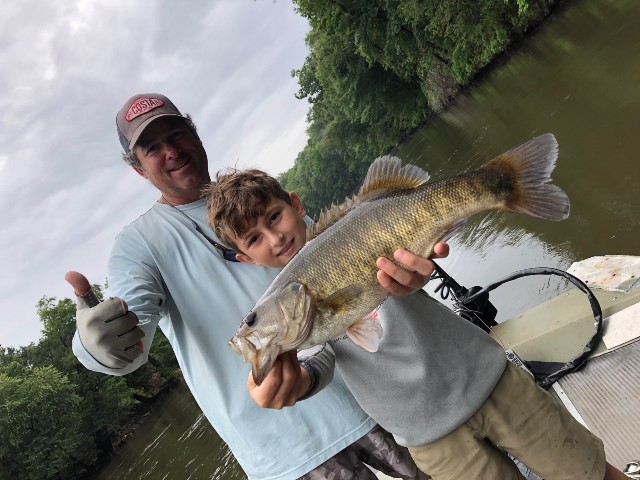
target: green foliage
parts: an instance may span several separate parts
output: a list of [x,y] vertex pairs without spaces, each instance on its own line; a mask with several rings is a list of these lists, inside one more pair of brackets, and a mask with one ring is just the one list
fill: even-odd
[[[37,303],[37,312],[43,324],[40,342],[17,349],[0,347],[0,439],[0,478],[23,479],[83,478],[99,460],[113,454],[113,444],[123,432],[140,400],[150,400],[167,386],[172,384],[179,374],[175,357],[167,339],[160,331],[156,333],[150,353],[150,361],[132,374],[120,377],[105,375],[89,371],[78,362],[70,348],[75,330],[75,302],[67,298],[58,301],[54,298],[44,297]],[[93,285],[98,298],[102,299],[101,287]]]
[[294,167],[279,177],[285,188],[299,193],[308,211],[316,213],[333,201],[339,201],[354,190],[372,160],[388,151],[431,116],[445,109],[458,90],[466,86],[479,71],[531,26],[540,21],[549,11],[555,0],[487,0],[480,2],[460,0],[294,0],[297,12],[308,20],[311,28],[306,39],[310,53],[301,68],[291,73],[297,77],[300,88],[296,96],[310,103],[307,146],[297,157]]
[[16,479],[34,479],[60,478],[77,464],[91,460],[91,452],[84,447],[92,444],[91,437],[81,428],[82,418],[76,413],[82,399],[75,393],[75,389],[65,376],[52,366],[32,368],[27,374],[19,377],[11,377],[5,374],[0,374],[0,429],[2,440],[0,444],[0,477]]

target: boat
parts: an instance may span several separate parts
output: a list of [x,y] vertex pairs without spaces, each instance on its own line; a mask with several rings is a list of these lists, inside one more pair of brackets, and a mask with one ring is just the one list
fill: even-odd
[[[497,324],[493,323],[486,329],[504,348],[509,359],[534,375],[538,381],[563,403],[572,415],[596,435],[603,440],[607,459],[612,465],[626,472],[632,478],[640,478],[640,469],[637,463],[640,458],[640,295],[640,257],[623,255],[603,255],[573,263],[564,276],[573,279],[574,286],[561,294],[517,316]],[[519,272],[477,292],[469,298],[484,294],[514,278],[532,273],[565,273],[552,269],[533,269],[529,272]],[[517,464],[528,480],[540,479],[523,464]],[[633,468],[638,470],[638,477],[632,477]],[[380,479],[391,478],[377,472]]]

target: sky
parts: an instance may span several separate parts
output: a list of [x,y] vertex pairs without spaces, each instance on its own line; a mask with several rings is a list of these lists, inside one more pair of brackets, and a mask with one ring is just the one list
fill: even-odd
[[114,239],[124,226],[146,211],[159,198],[156,190],[123,162],[115,127],[115,115],[128,98],[137,93],[157,92],[167,95],[181,111],[192,115],[207,151],[212,175],[224,166],[257,167],[275,175],[289,169],[306,142],[307,101],[295,99],[298,83],[289,73],[303,64],[308,52],[304,40],[309,27],[289,0],[202,0],[182,2],[171,0],[66,0],[62,2],[25,0],[1,3],[0,10],[0,263],[4,272],[0,278],[0,346],[20,347],[39,340],[42,326],[35,307],[41,297],[75,297],[63,277],[68,270],[82,271],[92,283],[105,283],[107,260]]

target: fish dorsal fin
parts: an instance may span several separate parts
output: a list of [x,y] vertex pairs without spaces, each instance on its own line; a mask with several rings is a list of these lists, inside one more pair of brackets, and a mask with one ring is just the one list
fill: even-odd
[[322,232],[335,223],[347,213],[358,201],[357,196],[355,196],[345,198],[345,201],[340,204],[335,203],[321,212],[317,220],[314,217],[314,222],[308,227],[306,232],[307,236],[307,241],[311,240],[317,236]]
[[427,182],[429,178],[428,173],[414,165],[409,164],[402,167],[400,158],[389,156],[382,156],[374,160],[369,169],[357,196],[360,202],[371,196],[390,190],[409,189],[415,188]]
[[348,213],[354,206],[372,197],[390,190],[415,188],[427,182],[429,178],[428,173],[414,165],[401,166],[401,161],[398,157],[382,156],[374,160],[370,166],[359,193],[351,197],[347,197],[343,203],[339,204],[335,203],[321,212],[317,220],[310,225],[307,230],[307,241],[311,240]]

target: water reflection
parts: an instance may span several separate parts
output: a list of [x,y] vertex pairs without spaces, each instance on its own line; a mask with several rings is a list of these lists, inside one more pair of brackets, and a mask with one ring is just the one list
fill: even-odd
[[[570,265],[568,247],[568,243],[561,245],[551,245],[541,239],[533,233],[521,228],[504,228],[508,222],[498,214],[490,215],[471,225],[467,225],[464,231],[450,241],[452,254],[438,263],[461,284],[469,288],[476,285],[483,286],[503,278],[517,271],[536,266],[548,266],[565,269]],[[498,310],[496,321],[500,322],[515,316],[549,298],[555,296],[566,289],[568,283],[559,277],[551,276],[530,276],[515,280],[492,291],[490,295],[491,301]],[[426,290],[433,295],[438,282],[427,285]],[[442,302],[451,306],[451,300],[447,299]]]
[[[640,163],[635,160],[640,147],[637,119],[640,111],[640,37],[636,27],[640,21],[640,9],[635,1],[606,2],[584,1],[566,5],[531,36],[515,48],[515,53],[486,74],[443,115],[416,133],[394,152],[404,160],[421,165],[436,179],[476,168],[498,154],[538,134],[551,132],[556,135],[561,150],[553,178],[568,194],[572,203],[571,216],[563,222],[549,222],[511,214],[492,214],[469,225],[451,242],[452,254],[443,264],[463,285],[484,285],[520,268],[543,266],[566,268],[575,260],[602,254],[639,254],[637,234],[640,223],[640,203],[637,198],[640,185]],[[529,277],[504,286],[492,293],[499,309],[499,319],[505,319],[558,293],[565,283],[560,280]]]
[[245,476],[225,444],[221,441],[204,416],[185,385],[181,385],[154,408],[153,417],[148,419],[118,453],[113,462],[98,475],[97,480],[172,479],[182,479],[199,480],[204,479],[245,480]]

